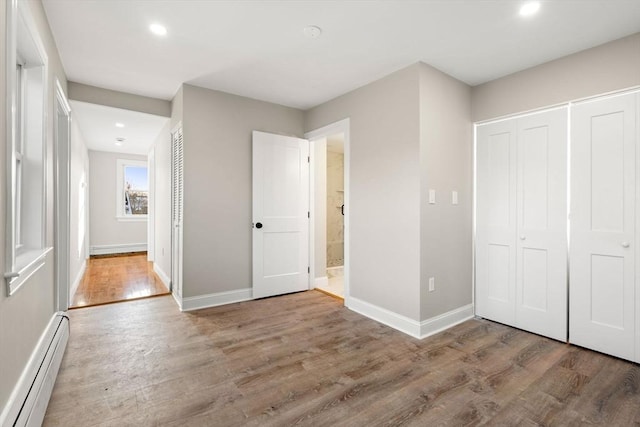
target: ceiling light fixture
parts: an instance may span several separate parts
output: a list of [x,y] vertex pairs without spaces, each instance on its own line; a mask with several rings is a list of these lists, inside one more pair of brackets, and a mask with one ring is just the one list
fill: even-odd
[[167,28],[160,24],[155,23],[157,24],[151,24],[149,27],[150,31],[156,35],[161,36],[165,36],[167,33]]
[[123,123],[117,122],[116,121],[115,126],[119,128],[124,128],[125,125]]
[[521,6],[520,11],[519,10],[520,15],[524,17],[531,16],[537,13],[540,8],[540,2],[538,1],[531,1],[525,3]]
[[305,37],[310,38],[317,38],[321,35],[322,31],[320,27],[316,26],[308,26],[303,29],[303,30]]

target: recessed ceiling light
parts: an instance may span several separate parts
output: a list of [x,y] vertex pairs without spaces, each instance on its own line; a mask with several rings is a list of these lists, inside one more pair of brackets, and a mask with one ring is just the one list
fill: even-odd
[[116,139],[115,145],[121,146],[122,144],[125,140],[125,138],[119,137],[117,138]]
[[123,123],[117,122],[116,121],[115,126],[119,128],[124,128],[125,125]]
[[521,16],[529,16],[533,15],[539,11],[540,7],[540,2],[536,1],[531,1],[523,4],[520,9],[520,12],[519,12]]
[[161,36],[163,36],[167,34],[167,28],[160,24],[155,23],[157,24],[151,24],[149,27],[150,31],[156,35]]
[[308,38],[317,38],[321,35],[322,31],[320,27],[314,26],[308,26],[303,29],[304,35]]

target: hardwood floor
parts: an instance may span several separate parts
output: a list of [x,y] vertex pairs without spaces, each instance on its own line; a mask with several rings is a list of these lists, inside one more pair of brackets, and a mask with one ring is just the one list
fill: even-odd
[[315,291],[228,305],[189,313],[180,313],[170,296],[70,311],[71,337],[44,421],[44,426],[290,426],[385,426],[488,425],[492,426],[537,425],[577,426],[582,425],[628,426],[640,424],[640,369],[638,365],[484,320],[471,320],[423,340],[414,339],[344,308],[338,301]]
[[153,270],[152,263],[147,261],[147,252],[123,255],[91,257],[88,262],[84,276],[73,298],[71,308],[84,307],[160,295],[167,295],[169,291]]

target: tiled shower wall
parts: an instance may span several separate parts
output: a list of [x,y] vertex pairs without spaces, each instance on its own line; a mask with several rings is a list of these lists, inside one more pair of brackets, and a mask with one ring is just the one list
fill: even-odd
[[344,154],[335,152],[327,151],[327,267],[343,266],[344,260],[344,218],[341,212],[341,206],[344,202]]

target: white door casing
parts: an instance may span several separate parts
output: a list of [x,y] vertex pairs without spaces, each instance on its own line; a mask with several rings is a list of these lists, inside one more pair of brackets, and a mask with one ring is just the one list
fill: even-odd
[[628,94],[574,105],[572,112],[571,208],[570,291],[570,339],[572,343],[630,360],[636,359],[635,350],[635,223],[637,131],[636,122],[637,94]]
[[567,339],[567,208],[567,108],[562,108],[479,126],[477,130],[476,275],[476,312],[480,316],[563,341]]
[[305,290],[309,289],[309,142],[304,139],[253,131],[253,299]]

